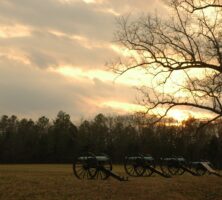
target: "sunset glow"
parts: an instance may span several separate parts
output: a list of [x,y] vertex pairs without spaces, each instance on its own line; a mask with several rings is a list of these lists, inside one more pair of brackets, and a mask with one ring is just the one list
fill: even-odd
[[177,110],[173,110],[169,112],[168,116],[173,118],[179,122],[181,122],[188,119],[191,115],[184,111]]
[[136,112],[144,110],[144,107],[141,106],[137,104],[130,103],[124,102],[113,101],[110,101],[102,103],[102,106],[106,107],[110,107],[117,110],[117,111],[119,110],[120,111],[124,111],[125,113],[129,112],[133,113],[131,112]]
[[148,76],[145,74],[140,70],[132,70],[119,77],[119,76],[111,71],[107,70],[98,70],[100,69],[94,70],[83,70],[79,67],[69,66],[70,65],[65,65],[63,66],[56,68],[58,69],[50,68],[49,70],[60,74],[68,78],[72,78],[76,79],[87,78],[91,80],[95,79],[95,78],[100,80],[103,81],[109,81],[113,84],[123,84],[133,86],[140,86],[146,84],[148,80]]

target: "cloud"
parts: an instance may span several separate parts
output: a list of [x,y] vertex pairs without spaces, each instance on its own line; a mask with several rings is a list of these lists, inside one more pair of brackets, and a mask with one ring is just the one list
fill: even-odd
[[18,24],[12,25],[14,26],[10,25],[3,25],[5,24],[1,25],[0,34],[0,38],[9,38],[22,37],[26,37],[31,35],[31,29],[30,31],[29,27],[23,26]]
[[13,56],[18,56],[10,50],[16,48],[20,51],[24,52],[25,56],[29,59],[33,66],[37,66],[41,68],[45,68],[55,66],[59,64],[66,64],[82,66],[84,68],[89,68],[96,67],[100,68],[105,66],[104,65],[109,56],[114,56],[115,54],[109,46],[109,43],[98,42],[90,42],[87,38],[83,38],[79,36],[69,36],[74,38],[72,40],[67,36],[58,36],[49,32],[40,32],[34,31],[32,35],[26,38],[16,38],[9,40],[0,40],[0,45],[2,50],[6,53],[10,51]]
[[64,65],[63,66],[59,66],[54,69],[55,68],[50,68],[51,71],[54,72],[58,73],[66,77],[76,79],[80,79],[95,80],[97,79],[102,81],[120,85],[125,85],[129,87],[134,86],[143,86],[147,84],[148,80],[152,78],[152,76],[147,75],[145,70],[141,69],[135,69],[130,70],[122,75],[121,77],[111,71],[105,71],[101,69],[93,69],[83,70],[81,67]]
[[139,1],[131,0],[120,0],[122,1],[116,0],[103,0],[103,6],[106,7],[111,8],[115,11],[121,14],[126,14],[130,13],[135,14],[140,14],[144,12],[151,12],[157,10],[165,10],[164,7],[163,1],[159,0],[137,0]]
[[[62,76],[57,73],[36,68],[31,68],[28,66],[21,65],[21,63],[9,60],[6,58],[0,60],[0,89],[1,93],[0,104],[0,114],[15,114],[21,116],[25,116],[37,118],[42,115],[45,115],[53,118],[59,110],[63,110],[70,114],[74,119],[78,119],[82,116],[91,116],[100,112],[107,112],[107,106],[105,106],[104,102],[109,101],[128,101],[132,100],[132,88],[125,86],[117,85],[97,79],[90,80],[86,78],[81,79],[72,79]],[[109,112],[111,112],[110,108]]]
[[35,27],[41,29],[49,28],[65,32],[69,34],[86,35],[92,38],[102,38],[106,40],[110,38],[112,28],[114,24],[114,20],[113,16],[109,13],[102,13],[102,15],[94,9],[92,9],[90,5],[86,4],[82,1],[76,1],[72,4],[62,4],[58,1],[52,0],[40,0],[36,1],[26,0],[15,1],[11,0],[6,3],[1,3],[0,10],[1,16],[1,20],[5,19],[5,21],[12,21]]
[[[36,1],[32,0],[22,0],[18,1],[10,0],[1,1],[0,12],[0,37],[9,39],[0,40],[0,45],[11,49],[16,48],[22,50],[33,65],[44,69],[45,68],[63,64],[76,65],[86,68],[99,68],[104,67],[104,63],[111,58],[116,56],[117,52],[111,48],[111,44],[115,27],[115,15],[122,14],[119,10],[126,10],[130,11],[136,8],[140,10],[147,7],[147,1],[143,0],[139,1],[131,1],[129,2],[125,0],[120,2],[115,0],[109,1],[108,0],[92,1],[85,2],[81,0],[40,0]],[[158,1],[149,1],[149,9],[152,9],[154,5],[159,5]]]
[[[131,86],[136,84],[142,75],[133,73],[117,79],[114,83],[114,77],[111,73],[106,71],[105,62],[111,58],[118,56],[119,52],[111,47],[116,24],[115,20],[117,16],[131,12],[135,14],[141,13],[142,11],[153,10],[160,5],[159,1],[143,0],[137,1],[131,0],[129,1],[105,0],[21,0],[17,1],[13,0],[2,0],[0,3],[0,91],[1,95],[0,102],[0,114],[15,114],[20,116],[35,117],[45,115],[53,118],[60,109],[70,113],[73,118],[77,119],[81,117],[96,114],[99,112],[122,112],[126,108],[127,104],[134,104],[135,91]],[[68,65],[70,71],[64,71]],[[109,102],[115,102],[113,107]],[[122,105],[123,109],[117,105]]]

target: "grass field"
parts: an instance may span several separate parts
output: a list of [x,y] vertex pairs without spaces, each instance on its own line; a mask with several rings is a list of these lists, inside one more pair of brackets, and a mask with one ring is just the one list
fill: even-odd
[[[144,178],[130,178],[128,182],[119,182],[111,178],[105,181],[85,180],[84,181],[78,180],[73,176],[71,165],[0,165],[0,200],[67,200],[71,199],[76,200],[102,200],[109,199],[126,200],[130,199],[143,200],[216,200],[222,200],[222,178],[207,175],[202,177],[195,177],[188,175],[179,176],[168,179],[163,178],[157,175],[152,177]],[[114,166],[114,170],[123,175],[125,174],[121,166]]]

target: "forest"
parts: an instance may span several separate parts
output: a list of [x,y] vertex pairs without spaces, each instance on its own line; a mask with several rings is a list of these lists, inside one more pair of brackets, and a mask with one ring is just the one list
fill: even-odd
[[50,120],[44,116],[40,117],[37,121],[30,119],[19,119],[13,115],[11,116],[3,115],[0,120],[0,163],[71,163],[76,156],[86,152],[105,153],[109,155],[115,163],[121,163],[125,155],[140,153],[150,154],[156,158],[168,156],[183,156],[187,159],[192,161],[197,160],[209,160],[218,168],[222,168],[222,135],[221,122],[214,123],[197,131],[197,129],[200,125],[201,121],[197,119],[191,118],[183,122],[178,125],[169,120],[158,124],[150,124],[140,117],[135,115],[113,116],[99,114],[90,120],[83,120],[77,125],[72,122],[69,114],[60,110],[54,120]]

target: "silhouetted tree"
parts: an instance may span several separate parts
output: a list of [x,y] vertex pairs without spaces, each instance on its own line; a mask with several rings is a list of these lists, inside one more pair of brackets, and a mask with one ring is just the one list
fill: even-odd
[[173,0],[177,3],[181,4],[181,6],[189,12],[194,13],[192,12],[196,12],[196,11],[205,9],[210,8],[221,8],[222,6],[222,5],[220,0],[204,0],[200,1],[192,0]]
[[[176,107],[193,107],[213,113],[213,117],[206,124],[216,120],[222,116],[222,103],[221,99],[222,91],[222,22],[222,3],[218,0],[202,0],[198,1],[192,0],[171,0],[169,4],[170,10],[173,14],[172,17],[142,16],[138,19],[133,21],[128,17],[119,19],[118,30],[116,33],[116,40],[122,47],[128,50],[131,56],[129,59],[123,58],[112,64],[113,70],[121,75],[126,72],[135,68],[143,70],[152,77],[152,83],[139,89],[143,96],[140,103],[146,108],[145,114],[152,114],[157,113],[160,109],[158,121],[165,117],[170,110]],[[176,80],[175,76],[182,76],[182,80]]]
[[47,162],[48,158],[47,156],[48,154],[48,136],[51,124],[48,118],[44,116],[43,116],[39,118],[36,123],[36,129],[38,136],[38,160],[41,162]]
[[77,128],[75,126],[71,121],[69,115],[62,111],[60,111],[57,116],[57,117],[53,123],[53,125],[50,130],[49,141],[49,154],[53,156],[51,157],[53,161],[58,162],[62,162],[67,161],[65,162],[72,160],[74,151],[76,146],[75,140],[77,132]]
[[150,154],[157,158],[164,156],[181,155],[191,160],[207,159],[211,161],[218,167],[222,167],[222,145],[221,120],[216,121],[219,123],[204,128],[200,133],[195,131],[196,127],[202,122],[196,119],[191,118],[186,121],[179,127],[169,123],[155,124],[137,124],[144,120],[133,116],[106,116],[102,114],[98,114],[94,119],[82,121],[78,128],[72,123],[69,115],[60,110],[55,120],[51,122],[44,116],[39,118],[36,122],[30,119],[24,119],[19,120],[16,116],[9,117],[5,115],[0,118],[0,163],[32,163],[44,162],[51,163],[72,162],[74,157],[82,153],[90,151],[96,153],[106,153],[111,156],[114,162],[122,162],[125,155],[140,153]]

